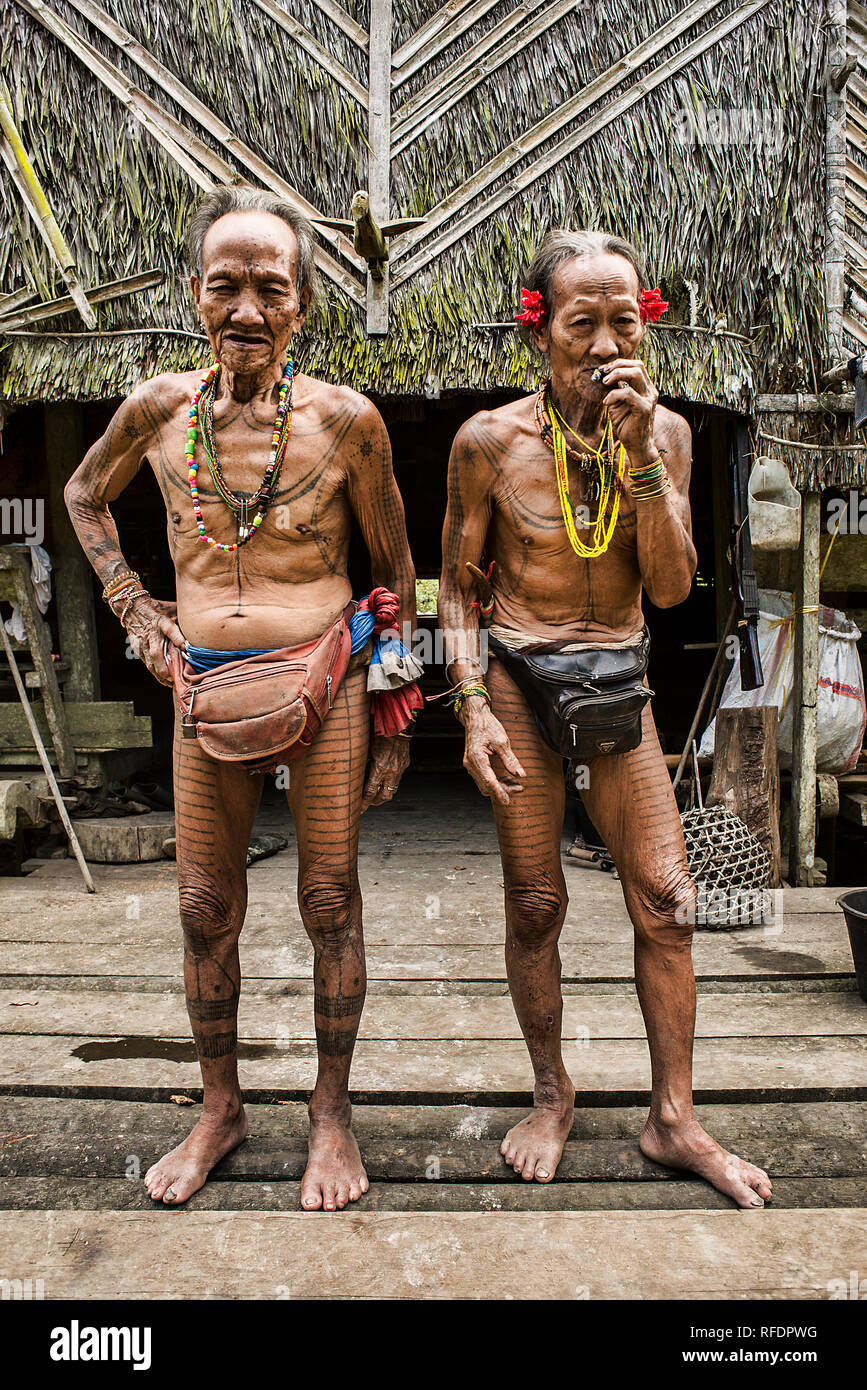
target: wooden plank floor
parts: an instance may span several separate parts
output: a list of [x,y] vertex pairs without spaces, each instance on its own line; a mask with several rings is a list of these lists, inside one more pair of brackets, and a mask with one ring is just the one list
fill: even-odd
[[[356,1209],[326,1216],[298,1212],[299,1182],[305,1155],[305,1099],[315,1072],[310,950],[297,913],[295,846],[250,870],[250,905],[242,943],[241,1076],[250,1103],[251,1135],[182,1213],[153,1209],[138,1179],[154,1159],[182,1137],[198,1113],[199,1076],[184,1010],[174,865],[94,867],[98,896],[85,895],[73,861],[50,861],[24,879],[0,879],[0,1034],[0,1235],[20,1274],[46,1279],[46,1296],[127,1297],[285,1296],[384,1297],[544,1296],[512,1267],[545,1259],[545,1296],[575,1296],[576,1282],[601,1297],[759,1297],[828,1297],[828,1281],[863,1266],[867,1223],[867,1008],[856,992],[837,888],[781,892],[779,917],[764,926],[697,933],[693,952],[700,993],[694,1070],[702,1120],[726,1146],[766,1166],[776,1181],[773,1209],[743,1215],[705,1184],[647,1162],[636,1147],[650,1086],[647,1050],[632,980],[631,930],[617,881],[564,861],[571,899],[563,936],[565,1054],[579,1094],[576,1119],[555,1184],[524,1184],[502,1163],[498,1142],[529,1100],[532,1076],[504,980],[502,878],[489,809],[470,787],[408,779],[395,803],[364,817],[360,861],[371,984],[353,1071],[357,1131],[373,1186]],[[266,828],[292,829],[272,806],[262,817]]]

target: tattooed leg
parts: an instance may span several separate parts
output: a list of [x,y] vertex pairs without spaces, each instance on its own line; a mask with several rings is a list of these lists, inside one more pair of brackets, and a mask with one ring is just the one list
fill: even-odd
[[151,1198],[173,1205],[183,1202],[203,1185],[213,1165],[246,1137],[247,1125],[237,1075],[237,1016],[240,982],[238,940],[246,909],[246,851],[261,792],[262,778],[209,758],[195,741],[181,739],[176,728],[174,763],[176,838],[181,920],[184,937],[184,975],[188,1011],[203,1078],[204,1096],[202,1116],[186,1140],[152,1167],[144,1178]]
[[365,669],[348,674],[313,748],[291,765],[289,795],[299,846],[299,905],[304,925],[314,947],[314,1014],[318,1053],[318,1075],[309,1108],[310,1125],[309,1160],[302,1182],[301,1198],[304,1208],[334,1210],[358,1199],[369,1185],[351,1127],[351,1109],[348,1097],[349,1072],[366,989],[361,896],[357,873],[358,828],[369,737],[369,719]]
[[504,875],[506,922],[506,967],[512,999],[530,1055],[534,1076],[534,1111],[507,1134],[500,1149],[507,1161],[525,1181],[548,1182],[553,1178],[572,1124],[575,1091],[563,1063],[561,1047],[562,998],[560,985],[561,969],[558,942],[568,898],[559,855],[565,796],[562,759],[541,740],[525,700],[501,664],[492,659],[486,678],[496,716],[506,730],[513,751],[526,773],[522,792],[507,805],[493,804]]
[[651,1054],[652,1094],[650,1113],[639,1144],[647,1156],[666,1165],[695,1171],[742,1206],[762,1206],[772,1193],[766,1172],[724,1151],[700,1126],[692,1109],[692,1061],[696,999],[691,953],[692,927],[687,919],[696,894],[689,876],[680,819],[649,707],[644,714],[643,741],[635,751],[615,758],[592,759],[588,767],[589,788],[582,793],[587,810],[618,867],[627,907],[635,929],[635,978]]

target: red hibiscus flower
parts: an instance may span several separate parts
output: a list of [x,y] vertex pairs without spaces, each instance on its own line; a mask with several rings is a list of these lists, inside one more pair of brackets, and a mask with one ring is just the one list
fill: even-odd
[[548,317],[548,313],[543,296],[539,291],[531,291],[521,288],[521,296],[524,307],[523,312],[515,316],[518,324],[539,332],[544,327]]
[[668,302],[662,300],[659,288],[641,290],[639,296],[639,313],[642,322],[655,322],[668,310],[669,306]]

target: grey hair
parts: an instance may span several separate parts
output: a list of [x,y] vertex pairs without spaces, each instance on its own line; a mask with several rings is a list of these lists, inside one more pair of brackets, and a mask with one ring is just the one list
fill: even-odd
[[189,223],[186,236],[186,247],[189,264],[195,275],[202,278],[202,249],[207,232],[216,221],[229,213],[266,212],[283,220],[293,230],[298,248],[298,261],[296,277],[298,291],[307,287],[310,291],[312,305],[320,292],[320,282],[315,263],[315,243],[313,227],[309,220],[284,199],[265,190],[224,186],[207,195],[199,204]]
[[[574,230],[560,229],[549,231],[533,256],[522,285],[530,291],[536,290],[542,294],[549,316],[553,307],[553,283],[556,272],[565,263],[576,258],[588,258],[600,254],[615,254],[623,257],[631,264],[638,277],[639,288],[645,287],[647,274],[643,257],[633,244],[620,236],[596,230]],[[528,330],[523,330],[521,335],[531,342],[533,337]]]

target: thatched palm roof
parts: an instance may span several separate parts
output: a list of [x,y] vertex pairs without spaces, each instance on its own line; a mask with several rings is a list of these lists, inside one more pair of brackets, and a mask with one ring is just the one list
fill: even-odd
[[[517,16],[512,0],[456,5],[440,41],[437,0],[394,0],[391,214],[431,216],[431,225],[393,244],[390,334],[367,337],[359,265],[331,242],[322,249],[359,292],[353,298],[331,280],[305,346],[305,369],[383,394],[530,385],[539,369],[512,332],[475,326],[513,318],[523,266],[549,226],[603,226],[636,240],[672,305],[671,328],[654,333],[648,352],[661,387],[669,395],[744,407],[752,390],[815,390],[823,335],[823,36],[815,0],[659,0],[583,3],[531,0]],[[324,215],[346,216],[352,193],[367,182],[368,5],[358,0],[101,0],[102,12],[83,0],[7,0],[0,15],[0,46],[15,117],[86,285],[156,268],[166,272],[160,287],[98,306],[98,337],[73,337],[83,325],[70,315],[0,339],[0,395],[12,399],[117,397],[146,374],[205,361],[194,318],[182,260],[182,231],[201,184],[227,177],[262,184],[231,143],[239,141]],[[4,172],[0,213],[0,295],[30,285],[45,300],[64,289]],[[754,137],[723,143],[706,134],[707,111],[767,111],[779,148]],[[39,13],[85,39],[135,93],[125,101],[37,17]],[[139,63],[94,20],[103,12],[142,47]],[[196,101],[173,97],[179,81]]]

